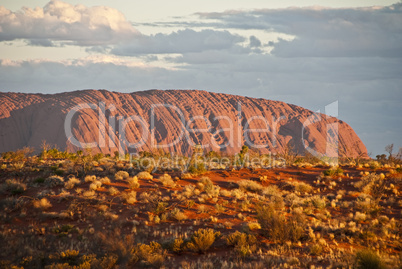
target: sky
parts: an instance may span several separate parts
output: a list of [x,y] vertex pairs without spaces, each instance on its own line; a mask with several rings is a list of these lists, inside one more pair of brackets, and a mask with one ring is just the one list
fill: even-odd
[[338,100],[338,118],[348,123],[363,141],[372,157],[383,153],[386,145],[394,143],[396,151],[402,143],[402,2],[383,0],[327,0],[290,0],[278,1],[256,0],[191,0],[166,1],[154,0],[142,2],[117,0],[55,1],[1,0],[0,5],[0,91],[7,92],[42,93],[54,93],[86,89],[103,89],[122,92],[132,92],[151,89],[195,89],[282,101],[325,113],[324,107]]

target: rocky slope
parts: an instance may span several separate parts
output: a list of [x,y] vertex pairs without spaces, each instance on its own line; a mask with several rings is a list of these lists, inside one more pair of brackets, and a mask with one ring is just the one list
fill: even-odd
[[367,149],[349,125],[335,118],[317,114],[315,118],[312,111],[282,102],[192,90],[152,90],[125,94],[100,90],[86,90],[51,95],[10,93],[0,93],[0,152],[15,150],[27,146],[32,147],[39,151],[43,141],[56,146],[60,149],[72,151],[91,146],[94,152],[112,153],[117,150],[124,152],[154,151],[161,150],[187,155],[191,154],[193,145],[199,144],[205,146],[205,151],[212,150],[225,152],[231,154],[238,152],[243,144],[262,152],[282,152],[290,141],[299,153],[304,153],[306,147],[317,154],[325,154],[332,156],[336,153],[338,144],[340,153],[347,152],[348,156],[367,155]]

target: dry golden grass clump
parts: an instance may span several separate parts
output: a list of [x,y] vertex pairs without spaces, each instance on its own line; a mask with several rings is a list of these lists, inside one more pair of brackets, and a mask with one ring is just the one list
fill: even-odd
[[131,192],[124,192],[123,191],[122,196],[126,203],[131,204],[135,204],[133,203],[137,202],[136,195],[138,194],[134,191],[129,191]]
[[153,178],[153,177],[150,173],[146,171],[143,171],[139,173],[135,176],[139,179],[142,180],[152,180]]
[[128,185],[129,183],[129,188],[132,189],[139,188],[140,186],[139,182],[138,181],[138,177],[136,176],[132,177],[130,177],[127,179]]
[[80,180],[75,177],[71,177],[65,184],[66,185],[64,185],[66,189],[73,189],[74,187],[75,186],[80,184],[81,182]]
[[125,171],[117,171],[119,172],[115,173],[115,179],[118,180],[123,180],[128,178],[129,177],[129,173]]
[[49,177],[45,179],[44,183],[48,186],[50,187],[54,187],[62,185],[64,185],[64,178],[60,176],[56,175]]
[[89,185],[89,189],[95,191],[99,189],[100,187],[101,189],[102,183],[103,182],[96,180],[94,181]]
[[163,174],[165,175],[160,176],[158,180],[158,181],[162,183],[163,186],[168,187],[174,188],[176,185],[176,184],[173,180],[171,176],[167,174]]
[[96,180],[96,176],[94,175],[87,175],[84,180],[86,182],[92,182]]
[[52,205],[48,199],[44,198],[43,198],[39,200],[34,200],[33,203],[34,207],[38,209],[44,210],[48,209],[53,206]]

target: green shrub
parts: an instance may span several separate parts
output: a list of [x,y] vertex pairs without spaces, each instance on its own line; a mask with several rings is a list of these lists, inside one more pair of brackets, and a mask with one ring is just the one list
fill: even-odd
[[194,233],[191,238],[191,241],[187,244],[187,248],[196,252],[201,253],[205,253],[211,246],[214,242],[217,237],[220,236],[220,232],[216,232],[212,229],[203,229],[201,228],[194,232]]
[[332,176],[330,177],[338,176],[342,176],[343,174],[343,170],[339,167],[333,167],[323,172],[324,176]]
[[193,164],[188,167],[188,172],[192,174],[198,175],[207,172],[207,170],[206,166],[203,162],[200,162]]
[[354,268],[361,269],[379,269],[386,268],[381,258],[381,257],[371,250],[365,249],[366,250],[361,250],[356,253],[355,256],[355,264]]

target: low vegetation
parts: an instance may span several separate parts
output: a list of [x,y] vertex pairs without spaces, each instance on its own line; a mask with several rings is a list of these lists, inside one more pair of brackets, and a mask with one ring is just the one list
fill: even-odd
[[[92,155],[89,151],[70,153],[49,149],[34,157],[29,150],[4,153],[0,159],[0,268],[383,268],[401,268],[402,171],[398,159],[381,156],[376,160],[344,158],[337,165],[308,156],[292,156],[290,151],[283,154],[290,163],[280,168],[264,169],[258,166],[238,167],[248,161],[248,154],[257,154],[244,146],[240,153],[229,158],[238,161],[233,165],[221,165],[212,170],[197,154],[189,158],[189,167],[183,165],[170,169],[141,169],[125,159],[101,154]],[[139,157],[142,161],[151,157],[157,158],[158,154],[142,152]],[[220,156],[211,151],[208,156]]]

